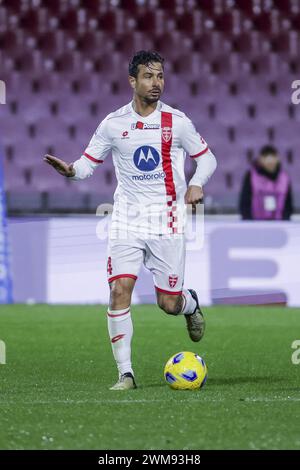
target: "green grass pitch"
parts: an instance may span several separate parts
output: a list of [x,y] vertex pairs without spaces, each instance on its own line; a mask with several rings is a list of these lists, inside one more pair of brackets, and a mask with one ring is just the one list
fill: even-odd
[[[7,449],[221,449],[300,449],[299,411],[300,401],[300,365],[293,365],[291,360],[293,340],[300,339],[300,310],[276,307],[214,307],[205,309],[207,324],[206,336],[199,344],[189,341],[183,318],[167,316],[154,305],[134,306],[132,310],[135,330],[133,342],[133,360],[138,389],[125,392],[114,392],[107,390],[116,380],[117,376],[107,335],[105,306],[77,306],[15,305],[0,307],[0,339],[6,342],[6,364],[0,366],[0,449]],[[182,350],[194,351],[204,357],[208,367],[207,385],[200,391],[173,391],[164,383],[163,372],[164,364],[171,355]]]

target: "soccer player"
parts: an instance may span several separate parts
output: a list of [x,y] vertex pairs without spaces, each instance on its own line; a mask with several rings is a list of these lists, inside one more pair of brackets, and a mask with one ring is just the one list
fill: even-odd
[[[198,341],[203,337],[205,324],[195,290],[184,288],[185,246],[184,224],[185,204],[198,204],[203,198],[203,187],[215,170],[217,161],[204,140],[184,113],[161,102],[160,97],[164,88],[164,60],[157,52],[141,51],[134,55],[129,65],[129,83],[133,90],[133,99],[130,103],[111,113],[101,122],[81,158],[70,164],[48,154],[43,159],[62,175],[77,180],[90,177],[95,169],[100,166],[111,151],[118,183],[114,196],[114,204],[108,248],[107,272],[110,289],[110,299],[107,313],[108,329],[114,357],[118,368],[119,380],[110,390],[124,390],[136,388],[131,361],[131,342],[133,331],[130,309],[132,292],[142,263],[152,272],[159,307],[170,315],[184,315],[191,340]],[[184,174],[184,162],[186,152],[196,161],[197,167],[187,189]]]

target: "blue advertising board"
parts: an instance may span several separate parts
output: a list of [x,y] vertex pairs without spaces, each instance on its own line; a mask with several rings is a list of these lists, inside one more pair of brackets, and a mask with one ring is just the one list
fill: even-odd
[[9,248],[7,227],[6,210],[6,201],[4,189],[4,181],[3,158],[3,153],[0,147],[0,304],[13,303],[12,284],[12,280],[10,270],[10,261],[9,259],[10,255]]

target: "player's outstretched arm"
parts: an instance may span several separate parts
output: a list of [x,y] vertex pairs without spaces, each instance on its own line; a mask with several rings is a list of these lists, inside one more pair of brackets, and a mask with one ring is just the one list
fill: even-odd
[[47,154],[44,157],[44,161],[54,168],[57,172],[66,177],[74,177],[75,175],[75,170],[73,166],[73,163],[69,164],[58,158]]

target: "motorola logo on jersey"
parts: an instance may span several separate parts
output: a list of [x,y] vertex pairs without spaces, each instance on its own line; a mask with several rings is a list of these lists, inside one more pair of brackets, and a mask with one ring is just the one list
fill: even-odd
[[148,146],[142,146],[137,149],[134,154],[133,159],[135,165],[140,171],[147,172],[155,170],[159,164],[160,161],[160,157],[158,152],[154,147]]

